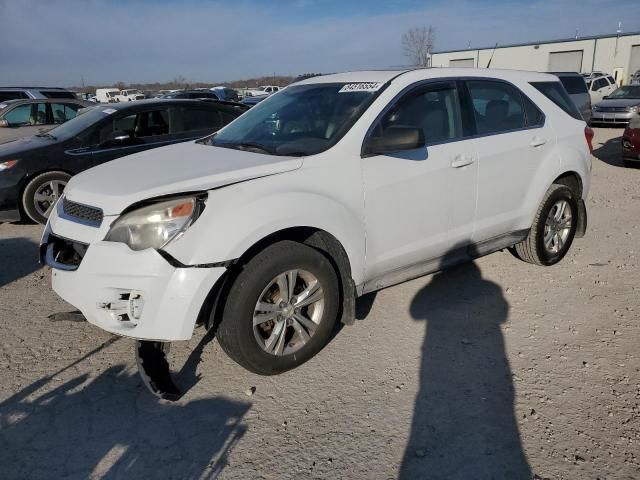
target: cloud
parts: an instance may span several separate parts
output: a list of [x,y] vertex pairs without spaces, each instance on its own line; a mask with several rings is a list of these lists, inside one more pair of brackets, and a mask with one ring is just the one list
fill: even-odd
[[0,84],[29,84],[78,85],[82,75],[88,84],[108,84],[121,80],[127,82],[165,81],[180,75],[194,81],[220,81],[272,74],[296,74],[311,71],[325,72],[395,66],[405,64],[400,44],[400,36],[409,27],[431,23],[436,29],[436,48],[443,49],[487,45],[572,36],[577,28],[582,35],[615,31],[619,17],[628,25],[640,29],[640,14],[633,0],[604,0],[511,2],[501,1],[437,1],[425,6],[408,6],[392,10],[375,8],[378,0],[362,2],[363,8],[340,9],[340,3],[300,0],[265,6],[261,2],[246,0],[238,3],[206,2],[199,0],[174,1],[60,0],[0,0]]

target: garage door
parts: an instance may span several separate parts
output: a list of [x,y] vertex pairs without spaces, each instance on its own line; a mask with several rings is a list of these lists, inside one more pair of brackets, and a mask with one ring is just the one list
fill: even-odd
[[581,72],[583,52],[581,49],[577,51],[554,52],[549,54],[549,64],[548,71],[553,72]]
[[471,68],[475,67],[475,62],[473,58],[470,58],[466,59],[462,59],[450,60],[449,63],[449,67],[462,68],[460,67]]
[[629,69],[629,73],[632,74],[639,70],[640,70],[640,45],[634,45],[636,46],[632,46],[631,53],[630,65]]

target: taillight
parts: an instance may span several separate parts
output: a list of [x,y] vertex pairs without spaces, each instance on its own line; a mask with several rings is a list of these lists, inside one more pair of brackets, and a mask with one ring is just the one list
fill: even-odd
[[594,130],[588,126],[586,126],[584,130],[585,138],[587,142],[589,149],[590,153],[593,153],[593,147],[592,143],[594,136]]

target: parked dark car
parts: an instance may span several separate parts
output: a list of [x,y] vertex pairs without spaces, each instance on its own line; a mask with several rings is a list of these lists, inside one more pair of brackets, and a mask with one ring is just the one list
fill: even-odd
[[158,98],[165,99],[216,99],[221,100],[216,94],[208,90],[183,90],[181,91],[171,92],[159,96]]
[[214,87],[210,89],[210,92],[214,93],[218,98],[220,100],[230,101],[235,102],[239,102],[240,98],[237,91],[235,89],[228,87],[218,86],[220,87]]
[[189,100],[142,100],[129,103],[98,105],[73,119],[47,132],[0,145],[0,221],[14,221],[22,218],[44,223],[71,176],[92,167],[123,156],[149,149],[199,138],[212,133],[241,115],[248,107],[226,102]]
[[48,129],[72,119],[76,116],[79,109],[90,107],[96,103],[74,99],[27,99],[25,100],[11,100],[0,103],[0,144],[37,133],[41,129]]
[[573,102],[576,106],[587,124],[590,124],[592,115],[592,108],[591,99],[585,79],[582,74],[575,72],[550,72],[557,76],[560,80]]

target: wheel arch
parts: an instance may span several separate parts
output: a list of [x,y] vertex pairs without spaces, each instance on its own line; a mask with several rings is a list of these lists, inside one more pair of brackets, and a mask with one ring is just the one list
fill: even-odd
[[237,276],[245,264],[259,253],[269,246],[284,240],[294,241],[311,247],[321,252],[329,260],[337,274],[340,282],[339,288],[340,294],[338,317],[343,324],[351,325],[355,320],[355,299],[357,295],[355,283],[352,276],[351,263],[344,247],[336,237],[327,231],[315,227],[305,226],[298,226],[282,229],[272,233],[257,241],[247,249],[241,256],[230,263],[226,272],[215,284],[201,308],[197,323],[206,325],[207,330],[216,328],[220,321],[226,296]]
[[557,177],[552,183],[557,184],[565,185],[571,189],[577,194],[578,198],[582,198],[583,189],[584,187],[583,183],[582,178],[577,172],[573,171],[566,171]]

